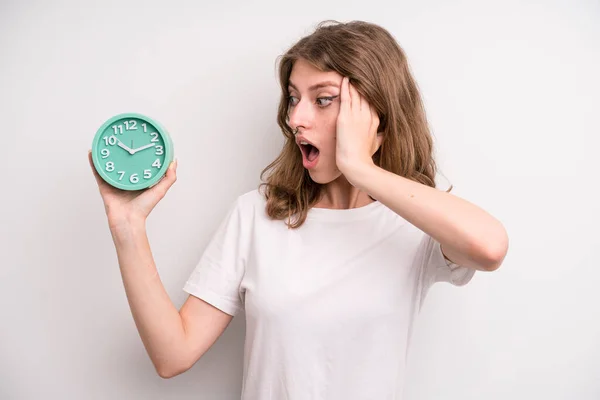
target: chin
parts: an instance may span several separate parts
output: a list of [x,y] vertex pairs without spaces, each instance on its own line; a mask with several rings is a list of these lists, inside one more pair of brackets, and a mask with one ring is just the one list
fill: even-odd
[[319,184],[324,185],[328,184],[336,180],[341,176],[342,176],[341,172],[337,171],[320,171],[317,169],[309,169],[308,172],[310,176],[313,181]]

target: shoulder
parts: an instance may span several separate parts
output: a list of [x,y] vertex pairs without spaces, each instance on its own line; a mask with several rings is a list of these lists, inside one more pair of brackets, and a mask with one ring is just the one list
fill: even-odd
[[236,214],[240,218],[244,220],[261,218],[265,215],[266,199],[263,193],[258,189],[254,189],[243,193],[237,196],[234,201],[230,206],[230,211]]
[[264,195],[259,189],[255,189],[243,193],[237,196],[235,203],[236,207],[247,211],[251,210],[264,208],[266,204],[266,199]]

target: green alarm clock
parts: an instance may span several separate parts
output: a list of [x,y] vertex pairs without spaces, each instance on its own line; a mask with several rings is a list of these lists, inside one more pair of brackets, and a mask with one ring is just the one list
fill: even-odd
[[106,121],[98,130],[93,140],[92,147],[92,153],[93,163],[100,176],[109,184],[119,189],[132,191],[145,189],[153,186],[164,176],[174,156],[173,143],[166,129],[157,121],[138,113],[124,113],[115,116]]

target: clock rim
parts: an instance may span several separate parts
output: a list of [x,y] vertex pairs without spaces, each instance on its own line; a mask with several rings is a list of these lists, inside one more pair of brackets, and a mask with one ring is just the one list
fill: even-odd
[[[135,112],[127,112],[115,115],[104,122],[96,132],[92,145],[92,158],[95,169],[105,182],[114,187],[122,190],[133,191],[143,190],[151,187],[158,183],[165,174],[169,166],[173,159],[174,153],[173,143],[170,135],[164,126],[155,119],[143,114]],[[165,146],[165,156],[164,163],[155,175],[150,180],[143,180],[136,184],[125,184],[112,180],[101,167],[97,152],[98,142],[106,129],[116,121],[124,118],[136,118],[152,124],[162,138]]]

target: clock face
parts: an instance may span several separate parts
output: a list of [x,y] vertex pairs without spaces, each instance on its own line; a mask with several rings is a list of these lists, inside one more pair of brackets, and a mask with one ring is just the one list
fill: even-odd
[[138,190],[147,188],[157,183],[166,171],[173,157],[172,144],[168,134],[161,125],[149,118],[138,114],[120,114],[107,121],[97,132],[92,147],[94,165],[103,179],[113,186],[125,190]]

